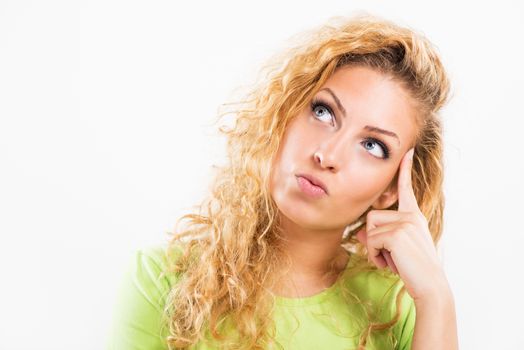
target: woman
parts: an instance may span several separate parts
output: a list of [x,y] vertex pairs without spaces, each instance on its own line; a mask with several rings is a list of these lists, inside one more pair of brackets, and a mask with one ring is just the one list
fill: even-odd
[[139,250],[122,287],[109,345],[110,349],[458,349],[453,297],[435,248],[441,235],[444,203],[442,130],[438,112],[446,102],[450,84],[435,48],[421,35],[369,14],[348,18],[333,18],[331,23],[306,34],[304,40],[267,64],[263,81],[253,89],[237,112],[234,127],[219,129],[228,136],[229,164],[217,172],[209,198],[201,205],[199,213],[182,216],[190,221],[183,230],[177,227],[167,249],[161,247]]

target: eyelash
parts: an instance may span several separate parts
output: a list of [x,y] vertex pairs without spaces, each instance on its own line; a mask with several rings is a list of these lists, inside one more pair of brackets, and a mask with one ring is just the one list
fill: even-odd
[[[334,120],[336,121],[336,117],[335,114],[332,109],[328,103],[318,98],[315,98],[311,101],[310,105],[311,111],[314,112],[315,108],[321,106],[328,110],[328,112],[332,115]],[[373,142],[377,143],[382,149],[385,155],[381,158],[385,160],[390,157],[390,152],[388,147],[383,142],[378,139],[370,137],[371,138],[366,138],[364,142],[372,141]]]

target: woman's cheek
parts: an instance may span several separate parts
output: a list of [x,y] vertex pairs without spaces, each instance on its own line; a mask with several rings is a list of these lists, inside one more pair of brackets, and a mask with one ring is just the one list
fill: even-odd
[[379,176],[376,172],[364,171],[360,171],[356,173],[352,181],[349,182],[349,188],[352,195],[351,196],[356,200],[365,200],[373,196],[381,187],[381,181],[376,181],[379,180]]
[[[347,181],[347,185],[341,193],[341,197],[338,198],[337,203],[333,203],[333,208],[332,212],[334,217],[353,218],[358,218],[363,212],[367,210],[372,203],[380,196],[381,191],[387,182],[383,175],[378,174],[376,171],[370,172],[361,171],[356,174],[352,174]],[[377,181],[376,178],[381,178],[381,181]]]

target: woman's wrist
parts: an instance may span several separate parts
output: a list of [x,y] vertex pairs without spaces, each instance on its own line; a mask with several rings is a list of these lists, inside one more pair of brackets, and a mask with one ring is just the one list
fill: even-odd
[[454,296],[448,281],[446,277],[443,272],[439,276],[434,278],[433,281],[432,287],[420,294],[418,297],[414,298],[414,302],[417,308],[417,309],[426,307],[427,306],[449,306],[454,305]]

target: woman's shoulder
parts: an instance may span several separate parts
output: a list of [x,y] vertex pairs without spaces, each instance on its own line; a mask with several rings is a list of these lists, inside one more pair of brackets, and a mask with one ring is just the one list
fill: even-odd
[[[107,349],[143,349],[148,348],[165,349],[163,322],[163,313],[168,295],[176,280],[175,276],[168,272],[168,259],[173,258],[168,255],[168,246],[160,244],[135,248],[132,252],[124,274],[121,278],[113,311],[113,319]],[[181,251],[178,247],[172,247],[176,257]]]
[[132,272],[135,277],[147,282],[152,286],[159,290],[164,290],[169,288],[177,281],[177,276],[169,270],[170,263],[174,262],[183,252],[182,244],[170,245],[164,243],[164,244],[147,245],[134,250],[131,264]]
[[346,272],[347,274],[344,283],[345,289],[351,298],[356,297],[360,301],[359,305],[372,308],[369,311],[383,322],[388,322],[393,319],[397,311],[397,307],[400,306],[400,313],[398,321],[394,324],[393,329],[399,343],[398,349],[409,349],[411,344],[415,322],[416,312],[414,301],[406,290],[401,294],[401,290],[404,284],[400,276],[392,272],[388,269],[379,269],[366,263],[367,258],[355,257],[354,262],[349,264]]
[[[358,297],[361,301],[368,302],[378,307],[385,318],[388,319],[395,313],[397,306],[397,298],[404,284],[400,276],[392,272],[388,269],[379,269],[368,264],[360,257],[356,257],[354,262],[348,265],[343,285],[348,292],[352,295]],[[407,291],[404,291],[399,300],[401,304],[402,316],[407,316],[407,313],[414,311],[414,301]]]

